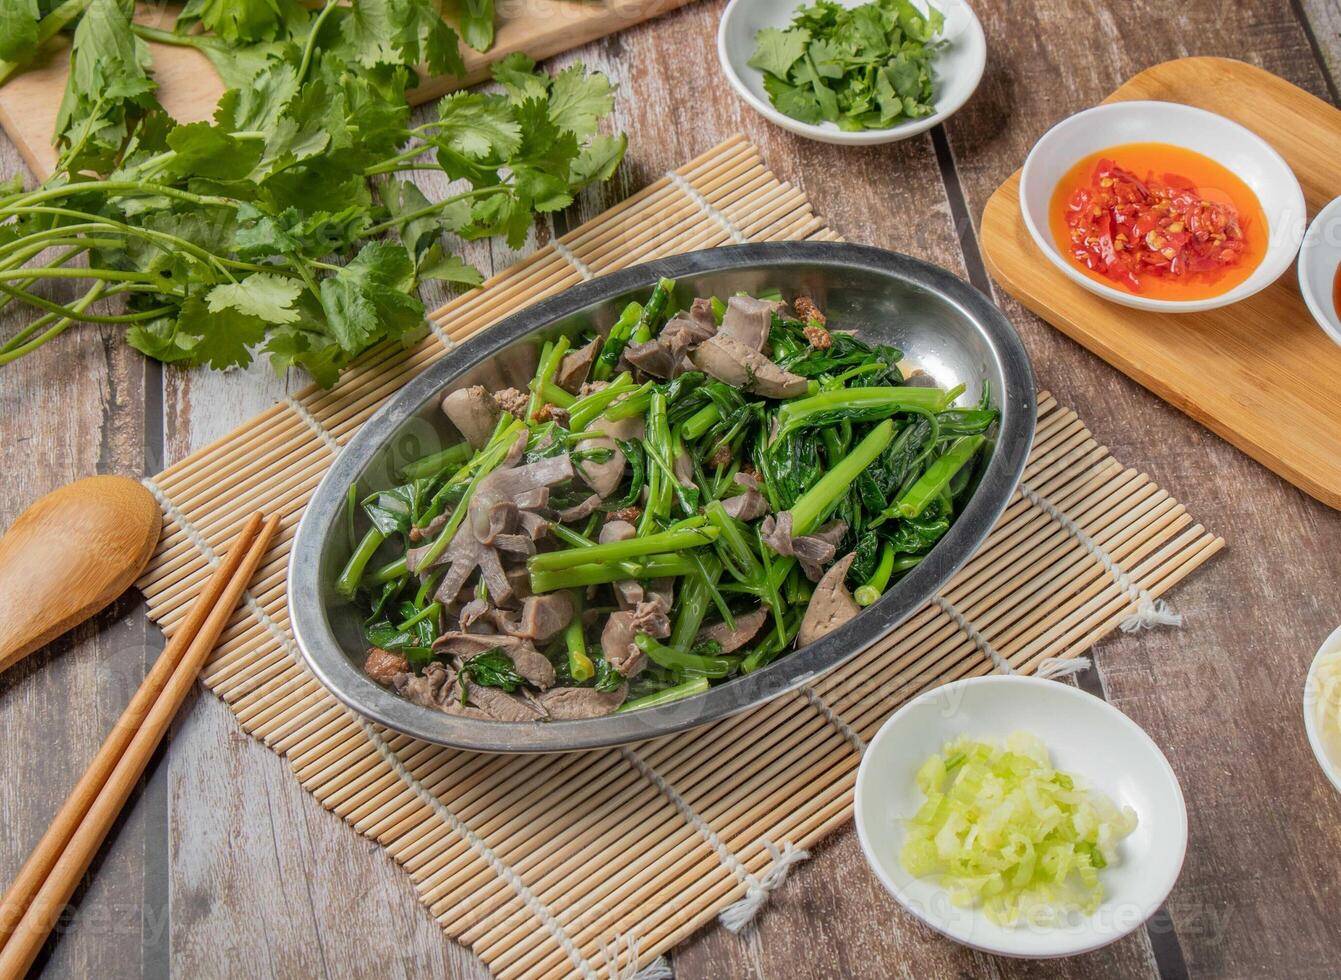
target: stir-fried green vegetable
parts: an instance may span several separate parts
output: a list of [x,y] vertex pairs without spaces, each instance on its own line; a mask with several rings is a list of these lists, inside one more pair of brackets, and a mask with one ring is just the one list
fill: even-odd
[[[799,296],[792,307],[745,296],[687,302],[673,282],[662,280],[644,303],[633,302],[596,336],[563,336],[545,342],[537,353],[537,370],[524,392],[463,391],[443,408],[476,448],[451,445],[402,467],[405,484],[369,493],[359,501],[368,526],[354,539],[336,587],[366,610],[369,644],[405,658],[407,668],[392,681],[408,695],[451,711],[464,702],[439,700],[428,667],[510,695],[522,716],[581,717],[666,703],[765,666],[875,601],[932,550],[972,494],[997,416],[985,390],[976,406],[957,406],[962,389],[941,389],[904,376],[901,351],[829,327],[813,303]],[[728,355],[749,367],[740,377],[719,358]],[[842,560],[846,574],[827,574]]]

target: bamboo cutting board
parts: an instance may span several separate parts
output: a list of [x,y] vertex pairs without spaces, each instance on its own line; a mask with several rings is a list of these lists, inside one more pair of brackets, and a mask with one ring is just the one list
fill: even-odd
[[[1030,310],[1287,480],[1332,507],[1341,510],[1341,349],[1318,328],[1301,299],[1293,267],[1271,287],[1238,304],[1201,313],[1170,315],[1140,311],[1112,304],[1072,283],[1040,253],[1025,228],[1018,203],[1019,170],[990,197],[981,221],[981,239],[987,266],[998,282]],[[1229,117],[1262,136],[1282,154],[1302,185],[1310,217],[1341,193],[1341,111],[1272,74],[1242,62],[1217,58],[1187,58],[1160,64],[1133,77],[1106,100],[1158,100],[1185,103]]]
[[[409,93],[410,102],[418,104],[489,77],[488,64],[518,50],[539,61],[682,6],[690,0],[529,0],[519,3],[505,2],[498,3],[495,45],[486,53],[479,53],[462,44],[461,49],[467,72],[464,78],[445,76],[431,78]],[[0,124],[15,144],[25,163],[40,180],[50,175],[57,159],[51,141],[56,116],[65,84],[69,60],[68,44],[55,50],[45,64],[18,75],[0,89]],[[159,99],[172,116],[182,122],[205,120],[211,116],[224,87],[208,61],[194,49],[150,43],[154,75],[159,84]],[[170,31],[177,7],[142,5],[136,21]]]

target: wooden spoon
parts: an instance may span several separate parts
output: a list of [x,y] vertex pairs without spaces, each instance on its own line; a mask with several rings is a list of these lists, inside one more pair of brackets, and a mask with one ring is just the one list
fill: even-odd
[[159,507],[150,492],[131,478],[107,475],[84,479],[47,493],[22,513],[0,540],[0,672],[108,605],[138,578],[156,547],[162,525]]

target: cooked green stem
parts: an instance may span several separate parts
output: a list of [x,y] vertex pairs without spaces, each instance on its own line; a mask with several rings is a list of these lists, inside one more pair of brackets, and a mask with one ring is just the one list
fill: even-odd
[[852,450],[849,454],[831,468],[808,490],[796,502],[791,509],[793,535],[805,535],[813,531],[845,494],[861,472],[884,451],[893,437],[894,425],[887,419],[874,427]]
[[370,527],[352,554],[336,581],[336,592],[346,598],[352,598],[357,590],[365,568],[385,538],[384,533],[375,527]]
[[650,557],[636,564],[620,563],[587,564],[553,571],[533,571],[530,576],[532,591],[538,594],[568,588],[577,588],[633,579],[643,580],[664,577],[679,577],[693,573],[697,568],[690,559],[676,556],[659,555]]
[[986,438],[981,435],[959,437],[945,453],[935,460],[898,500],[896,509],[905,519],[919,516],[926,506],[944,490],[956,473],[973,458]]
[[876,567],[867,581],[857,588],[854,594],[854,598],[858,605],[863,607],[868,606],[875,602],[887,587],[894,565],[894,552],[892,544],[887,541],[883,545],[879,559]]
[[706,676],[700,676],[678,684],[626,702],[615,713],[622,713],[654,707],[670,703],[705,692],[709,689],[710,683]]
[[436,601],[431,603],[414,615],[397,626],[398,631],[406,631],[424,620],[431,620],[434,624],[436,630],[438,626],[439,618],[444,608],[442,603]]
[[464,464],[474,452],[468,442],[460,442],[443,450],[407,464],[402,471],[402,478],[407,481],[438,475],[449,467]]
[[595,675],[595,667],[587,653],[584,635],[582,609],[583,605],[582,590],[574,589],[570,595],[573,606],[573,616],[564,633],[565,644],[567,651],[569,673],[575,681],[581,684]]
[[532,572],[560,570],[586,564],[617,561],[657,554],[671,553],[708,544],[717,539],[717,528],[703,527],[664,532],[596,545],[581,549],[568,549],[538,554],[528,559],[528,567]]
[[725,657],[709,657],[691,653],[686,650],[662,645],[646,633],[640,633],[635,636],[635,645],[648,656],[651,661],[668,670],[692,676],[701,676],[709,678],[720,678],[728,675],[734,665],[733,660]]
[[805,398],[785,402],[777,412],[780,423],[779,440],[804,425],[819,425],[845,418],[872,421],[909,411],[936,412],[944,410],[952,400],[950,392],[935,388],[876,386],[823,391]]

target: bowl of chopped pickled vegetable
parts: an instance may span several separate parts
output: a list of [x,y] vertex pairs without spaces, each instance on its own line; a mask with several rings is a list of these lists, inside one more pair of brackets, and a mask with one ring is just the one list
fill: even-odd
[[1129,718],[1103,700],[1060,682],[1013,676],[988,676],[951,683],[923,694],[895,712],[870,743],[858,774],[855,809],[858,833],[869,864],[896,900],[925,923],[957,942],[992,953],[1028,957],[1070,956],[1111,943],[1137,928],[1159,908],[1177,879],[1186,849],[1187,815],[1176,776],[1156,744]]
[[813,4],[778,3],[773,0],[731,0],[722,16],[718,33],[718,52],[723,72],[738,95],[772,123],[806,138],[837,144],[868,145],[898,141],[928,130],[962,107],[980,83],[987,59],[983,28],[965,0],[820,0]]

